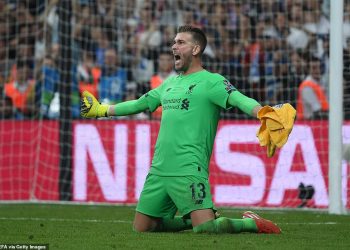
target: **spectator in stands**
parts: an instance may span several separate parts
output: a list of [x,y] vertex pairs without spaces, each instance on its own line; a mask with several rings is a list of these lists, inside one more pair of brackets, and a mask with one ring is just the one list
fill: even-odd
[[308,72],[309,74],[299,86],[298,90],[297,111],[297,119],[318,119],[327,117],[328,112],[329,108],[328,98],[328,94],[326,91],[326,87],[321,80],[321,66],[320,62],[318,58],[312,57],[308,63]]
[[47,33],[49,30],[50,34],[50,41],[53,42],[57,43],[58,41],[59,35],[58,26],[59,20],[58,13],[58,9],[57,5],[59,1],[60,0],[49,0],[49,1],[45,9],[44,18],[44,20],[47,25]]
[[[59,118],[60,112],[60,105],[59,101],[60,97],[59,93],[60,91],[60,80],[61,74],[57,67],[57,58],[54,57],[55,53],[55,49],[59,49],[59,46],[54,46],[47,53],[44,59],[38,75],[35,93],[35,98],[40,107],[40,117],[47,119],[55,119]],[[80,103],[79,98],[79,92],[77,80],[77,73],[75,69],[72,69],[71,75],[72,79],[70,85],[70,90],[72,118],[78,118],[79,116],[78,112]]]
[[39,22],[35,25],[36,33],[34,48],[34,55],[35,61],[38,61],[43,60],[46,51],[45,50],[46,43],[49,43],[50,41],[47,35],[48,33],[49,32],[45,33],[45,26],[43,22]]
[[329,35],[324,35],[320,37],[320,38],[322,46],[319,50],[318,57],[320,60],[321,64],[322,74],[321,81],[324,82],[324,85],[327,86],[329,85],[329,72],[330,66],[329,49]]
[[322,15],[322,1],[316,0],[309,0],[303,2],[304,6],[303,5],[304,22],[303,27],[306,31],[317,34],[318,35],[325,35],[329,34],[330,26],[329,20],[327,18],[323,13]]
[[17,18],[16,20],[17,24],[21,25],[25,24],[32,23],[35,21],[35,17],[30,13],[29,8],[27,8],[27,1],[17,1],[15,8],[15,15]]
[[19,44],[17,47],[17,54],[16,58],[20,60],[23,59],[27,60],[30,65],[31,68],[34,68],[35,64],[35,59],[34,55],[35,51],[35,38],[31,37],[30,38],[23,40],[19,40]]
[[[171,76],[176,75],[176,73],[174,70],[173,56],[170,50],[164,50],[160,52],[158,60],[158,69],[157,73],[152,76],[149,83],[150,85],[150,89],[154,89],[161,85],[163,81],[167,78]],[[160,106],[159,108],[150,115],[154,119],[161,119],[162,110]]]
[[265,97],[267,102],[270,103],[276,103],[277,91],[276,67],[276,41],[274,36],[268,33],[267,33],[263,35],[262,36],[263,52],[264,56],[263,65],[264,68],[262,74],[263,72],[263,78],[265,89]]
[[82,59],[79,63],[77,67],[77,75],[79,87],[79,92],[81,93],[86,90],[95,95],[93,96],[99,96],[98,93],[98,87],[101,75],[101,68],[97,66],[96,66],[94,58],[93,53],[88,51],[83,51],[82,54]]
[[116,16],[116,10],[119,5],[125,3],[118,3],[118,4],[112,1],[104,0],[98,0],[100,1],[96,1],[97,8],[97,12],[101,18],[102,16],[103,18],[104,23],[109,23],[107,24],[113,25],[113,23],[117,17]]
[[[99,27],[96,22],[96,16],[93,12],[92,7],[88,5],[81,5],[83,6],[78,5],[78,7],[75,24],[73,30],[73,34],[74,40],[78,46],[79,49],[84,50],[88,50],[92,51],[95,49],[95,45],[100,37],[98,32],[100,32]],[[101,64],[104,63],[102,59]]]
[[202,25],[196,14],[195,9],[189,5],[187,7],[186,5],[182,11],[182,19],[184,24],[191,24],[193,26],[197,27],[202,28]]
[[140,49],[147,54],[148,54],[151,60],[156,60],[157,56],[157,51],[161,43],[162,34],[161,34],[158,22],[152,15],[152,9],[150,4],[145,3],[141,11],[140,18],[138,26],[138,43],[141,48]]
[[4,90],[7,97],[11,98],[13,105],[15,108],[15,118],[20,119],[27,118],[37,114],[35,106],[35,92],[34,94],[35,88],[35,82],[31,73],[30,62],[23,60],[17,63],[17,73],[16,78],[5,84]]
[[[206,31],[208,42],[208,44],[204,52],[204,57],[209,56],[210,58],[214,67],[207,67],[211,71],[217,71],[219,65],[214,65],[213,64],[219,64],[218,60],[223,56],[219,55],[226,52],[222,48],[224,41],[229,39],[229,29],[228,21],[226,17],[228,13],[228,10],[225,3],[215,2],[210,6],[211,10],[210,16],[208,18],[205,31]],[[202,25],[202,20],[199,20],[200,25]],[[206,58],[203,59],[206,61]]]
[[[279,79],[279,84],[282,82],[284,85],[288,72],[289,64],[287,56],[290,51],[290,48],[287,43],[287,38],[290,34],[290,30],[288,25],[287,16],[284,3],[280,3],[276,8],[273,14],[273,18],[272,22],[273,26],[270,27],[269,32],[275,40],[274,45],[275,46],[274,51],[276,72],[278,69]],[[293,100],[289,100],[290,103]]]
[[161,41],[161,48],[166,47],[171,47],[171,46],[173,43],[173,38],[175,35],[175,27],[171,26],[165,26],[161,27],[161,32],[162,36]]
[[33,67],[34,61],[33,59],[34,55],[34,50],[35,38],[34,25],[36,20],[34,15],[30,12],[29,7],[30,4],[29,1],[17,1],[14,10],[10,10],[8,14],[13,16],[13,20],[8,20],[14,22],[9,24],[14,26],[12,28],[13,36],[10,41],[10,45],[12,48],[12,52],[14,57],[18,60],[23,60],[23,59],[32,61],[30,66]]
[[163,1],[157,1],[159,13],[159,22],[161,26],[167,27],[171,27],[173,28],[183,24],[183,18],[182,14],[184,6],[182,1],[174,0],[167,0]]
[[298,87],[300,83],[305,77],[304,67],[306,67],[303,58],[299,56],[297,52],[286,51],[280,50],[275,53],[275,72],[277,84],[276,93],[276,104],[283,103],[290,103],[295,109],[296,103]]
[[60,44],[58,43],[53,43],[51,44],[50,44],[48,52],[50,56],[54,59],[55,62],[57,62],[59,57],[60,57]]
[[91,50],[95,53],[96,57],[96,63],[100,68],[105,62],[105,58],[104,58],[106,50],[110,47],[111,47],[111,43],[108,38],[106,32],[102,29],[104,28],[97,27],[93,27],[91,30],[91,49],[90,47],[85,50]]
[[[27,24],[23,24],[18,27],[19,29],[19,33],[15,35],[14,39],[10,41],[9,45],[10,53],[9,57],[14,59],[18,61],[19,60],[26,60],[30,68],[34,68],[34,53],[35,39],[33,35],[32,37],[33,32],[32,30],[32,26]],[[16,79],[17,66],[15,62],[11,67],[11,72],[10,79],[12,80]],[[12,48],[14,51],[11,52]],[[13,48],[11,47],[14,46]]]
[[283,41],[286,42],[285,40],[289,33],[289,29],[288,27],[286,13],[284,12],[276,12],[273,19],[275,32],[277,37],[278,38]]
[[308,33],[309,37],[308,45],[306,51],[313,56],[320,58],[323,53],[323,46],[324,38],[328,36],[329,32],[329,28],[330,26],[329,21],[324,17],[326,16],[321,15],[321,5],[313,0],[308,2],[308,7],[304,10],[305,16],[305,23],[302,28]]
[[215,38],[217,44],[220,46],[222,41],[227,39],[228,37],[228,27],[229,27],[227,18],[228,10],[226,4],[222,2],[214,2],[212,6],[212,12],[211,14],[209,19],[208,17],[208,23],[211,27],[217,31],[217,34]]
[[154,55],[151,52],[151,51],[141,47],[142,46],[138,46],[131,52],[134,54],[130,54],[133,56],[132,65],[132,71],[133,79],[137,85],[143,85],[148,82],[150,78],[151,78],[155,71],[155,62],[153,58]]
[[127,77],[128,83],[132,83],[133,84],[135,80],[134,77],[133,73],[135,61],[135,56],[137,53],[138,48],[137,41],[137,24],[135,20],[133,19],[129,19],[129,21],[125,23],[125,25],[123,28],[123,35],[121,38],[123,46],[123,50],[118,53],[118,57],[122,67],[124,67],[127,71]]
[[300,53],[296,51],[291,50],[289,55],[291,62],[290,66],[290,70],[296,75],[299,76],[299,83],[303,81],[306,77],[308,73],[307,63],[303,55],[303,54]]
[[114,48],[109,48],[105,51],[104,58],[104,64],[102,68],[102,72],[100,80],[99,89],[99,95],[101,100],[106,103],[117,103],[127,99],[126,93],[127,83],[127,77],[126,70],[120,67],[117,53]]
[[303,19],[303,8],[302,3],[296,2],[291,7],[290,12],[289,23],[288,21],[289,27],[289,33],[287,37],[287,42],[289,46],[295,50],[299,49],[304,50],[307,48],[309,41],[309,37],[308,33],[304,31],[303,24],[304,24]]
[[234,34],[232,34],[231,39],[223,41],[223,53],[221,53],[220,62],[220,70],[221,74],[231,81],[238,89],[243,89],[245,78],[244,80],[243,73],[243,69],[242,65],[243,63],[244,49],[242,44],[238,43],[236,39],[234,38]]
[[44,58],[40,74],[38,79],[36,91],[36,95],[37,103],[40,103],[40,117],[47,119],[54,119],[59,117],[59,104],[58,95],[59,73],[56,66],[56,62],[54,57],[49,54]]
[[265,88],[264,81],[265,67],[264,63],[265,59],[264,50],[263,44],[261,43],[263,38],[259,36],[256,40],[249,44],[245,47],[244,66],[244,74],[247,78],[247,86],[243,89],[247,90],[243,93],[245,93],[253,98],[258,99],[264,104],[265,98]]

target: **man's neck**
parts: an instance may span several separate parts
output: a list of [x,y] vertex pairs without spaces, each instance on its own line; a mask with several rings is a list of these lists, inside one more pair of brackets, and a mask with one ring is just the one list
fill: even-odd
[[199,66],[191,67],[186,71],[182,72],[183,75],[187,75],[201,71],[205,68],[202,67],[202,65],[197,65]]

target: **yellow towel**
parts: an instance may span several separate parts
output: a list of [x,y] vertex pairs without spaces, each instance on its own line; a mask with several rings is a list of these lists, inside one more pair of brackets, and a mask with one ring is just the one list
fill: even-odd
[[274,154],[276,149],[276,145],[272,143],[269,131],[266,124],[266,118],[261,118],[261,125],[257,133],[257,136],[260,142],[260,145],[263,146],[267,146],[267,153],[268,157],[272,157]]
[[296,110],[288,103],[279,105],[273,107],[265,106],[259,111],[257,117],[261,120],[261,125],[257,133],[258,138],[261,146],[267,146],[267,153],[268,157],[272,157],[275,153],[276,147],[280,148],[286,143],[291,132],[293,128],[296,115]]

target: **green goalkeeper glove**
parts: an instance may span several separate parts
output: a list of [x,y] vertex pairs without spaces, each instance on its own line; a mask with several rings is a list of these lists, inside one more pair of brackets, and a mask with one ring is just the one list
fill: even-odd
[[108,116],[107,112],[109,107],[109,105],[105,104],[100,104],[94,96],[89,92],[85,90],[82,94],[81,107],[81,111],[80,113],[82,117],[87,118],[93,118],[106,117]]

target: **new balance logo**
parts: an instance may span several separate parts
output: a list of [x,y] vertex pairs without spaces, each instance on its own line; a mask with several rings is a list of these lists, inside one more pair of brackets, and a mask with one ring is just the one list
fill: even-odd
[[189,100],[186,98],[182,100],[181,109],[182,110],[183,109],[188,110],[189,106]]
[[188,94],[192,94],[193,90],[196,85],[197,84],[193,84],[191,85],[190,85],[187,92],[185,93]]

